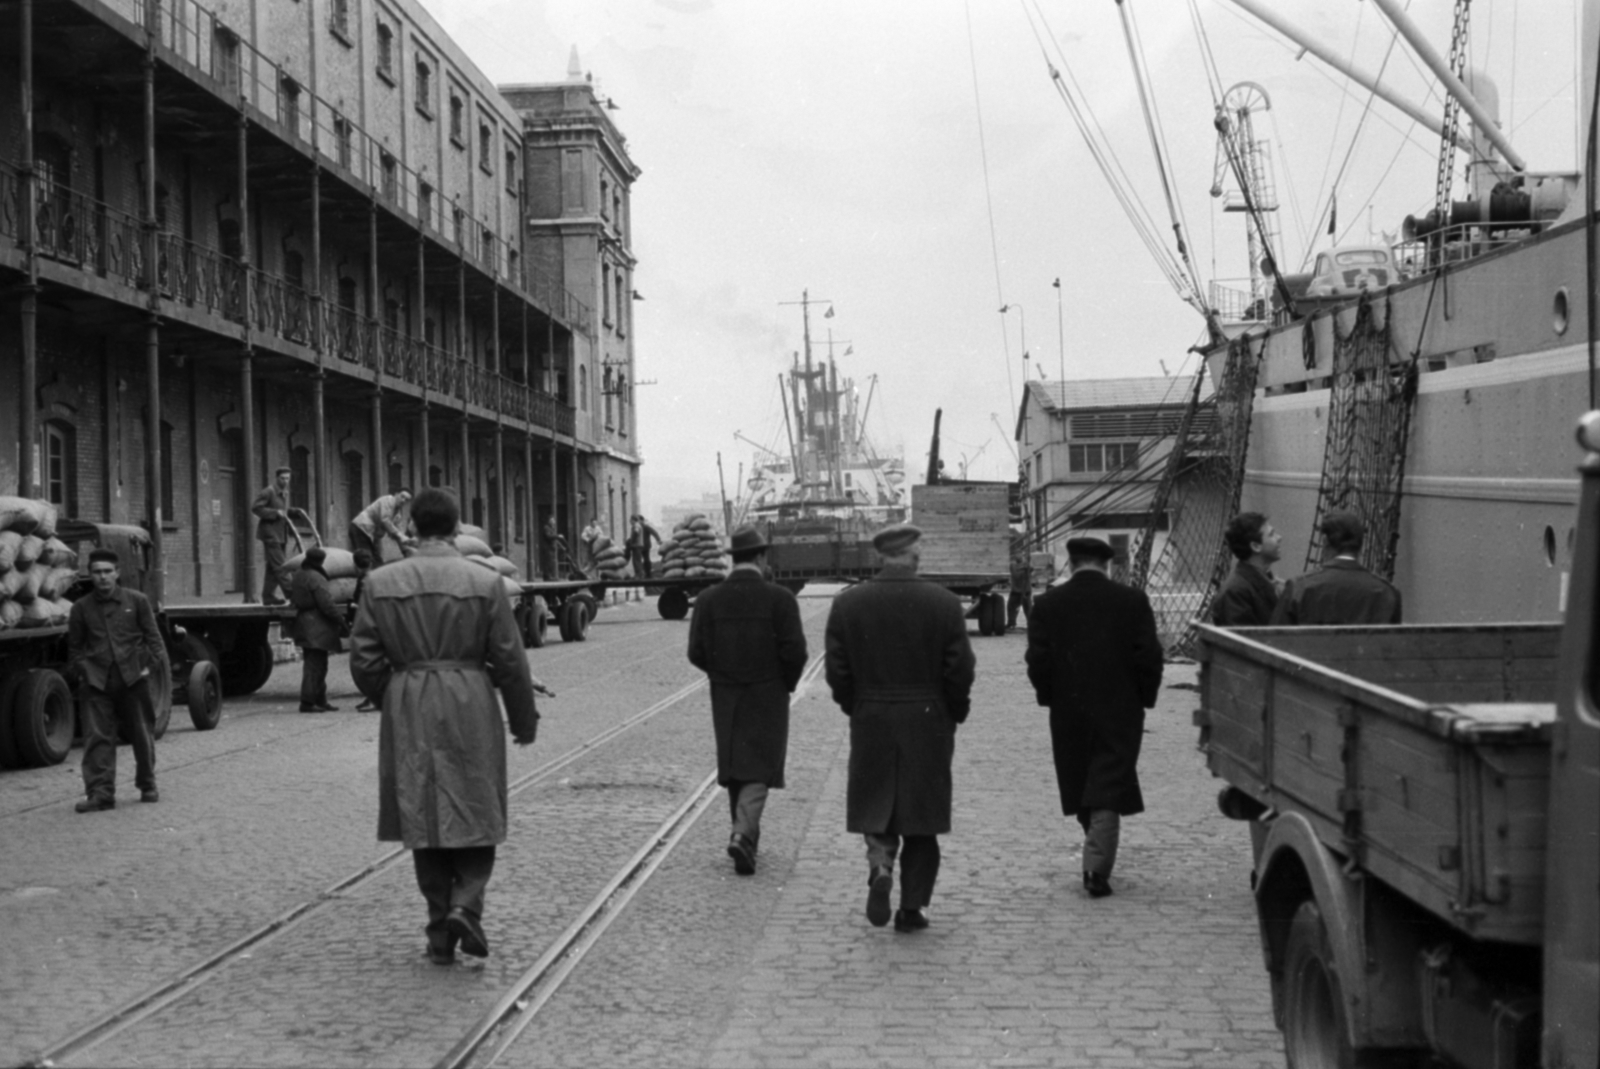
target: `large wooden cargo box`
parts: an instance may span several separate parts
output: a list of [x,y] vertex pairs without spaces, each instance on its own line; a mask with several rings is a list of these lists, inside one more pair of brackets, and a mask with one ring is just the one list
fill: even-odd
[[1324,844],[1465,932],[1481,938],[1536,945],[1542,936],[1545,833],[1550,732],[1553,716],[1560,628],[1557,624],[1386,627],[1199,629],[1202,707],[1195,715],[1210,770],[1269,806],[1306,815]]
[[923,531],[919,574],[936,578],[940,576],[985,577],[1000,580],[1009,578],[1009,486],[1003,482],[986,484],[922,485],[912,486],[912,522]]

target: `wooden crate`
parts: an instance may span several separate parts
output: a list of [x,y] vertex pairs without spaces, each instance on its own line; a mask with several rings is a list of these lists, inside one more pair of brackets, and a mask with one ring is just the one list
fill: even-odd
[[912,523],[922,530],[920,572],[925,575],[947,575],[1008,577],[1010,543],[1008,486],[1003,483],[912,487]]
[[1477,937],[1533,945],[1542,937],[1549,746],[1559,629],[1556,625],[1201,630],[1201,737],[1211,770],[1271,806],[1304,814],[1327,845],[1453,925]]

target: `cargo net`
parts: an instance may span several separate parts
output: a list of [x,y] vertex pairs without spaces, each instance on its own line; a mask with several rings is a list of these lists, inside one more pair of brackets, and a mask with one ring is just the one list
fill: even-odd
[[1233,561],[1222,535],[1237,509],[1242,485],[1257,378],[1265,341],[1246,336],[1231,341],[1220,381],[1211,396],[1202,399],[1203,368],[1165,460],[1165,467],[1131,566],[1128,582],[1149,596],[1163,647],[1168,656],[1189,656],[1192,652],[1195,621],[1201,618]]
[[[1361,555],[1363,566],[1388,580],[1393,577],[1399,530],[1401,500],[1409,431],[1417,389],[1416,358],[1396,360],[1391,340],[1389,307],[1385,307],[1382,327],[1376,325],[1373,307],[1365,293],[1358,303],[1355,321],[1348,334],[1340,336],[1335,318],[1332,333],[1334,341],[1328,429],[1316,508],[1305,564],[1307,572],[1322,560],[1321,518],[1329,512],[1343,510],[1359,515],[1366,532]],[[1307,339],[1313,335],[1311,322],[1303,327]]]

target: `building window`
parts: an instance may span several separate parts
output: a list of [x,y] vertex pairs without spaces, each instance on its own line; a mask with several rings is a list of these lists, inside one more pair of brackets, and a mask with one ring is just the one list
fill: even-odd
[[240,39],[229,29],[219,26],[215,31],[212,55],[212,75],[227,88],[236,90],[240,84]]
[[388,152],[383,152],[380,156],[382,183],[382,193],[384,197],[392,202],[398,200],[398,170],[396,158]]
[[376,28],[377,46],[377,74],[390,84],[394,85],[394,32],[385,22],[379,21]]
[[603,324],[610,327],[612,321],[612,275],[610,266],[603,266],[601,276],[601,284],[603,308]]
[[163,525],[175,525],[176,508],[175,503],[173,445],[173,425],[165,421],[161,421],[159,430],[160,442],[160,505]]
[[418,112],[431,121],[433,117],[432,103],[431,76],[432,72],[430,64],[426,61],[419,59],[416,64],[416,77],[415,106]]
[[1092,473],[1113,472],[1136,463],[1139,451],[1138,442],[1073,444],[1069,446],[1069,470],[1074,473]]
[[600,183],[600,211],[603,218],[608,220],[611,218],[610,209],[610,183],[603,178]]
[[338,164],[347,169],[351,169],[353,156],[352,145],[352,124],[342,116],[335,115],[332,122],[332,126],[336,145],[336,155]]
[[49,502],[57,507],[63,516],[76,516],[78,511],[76,501],[76,484],[77,466],[75,429],[71,424],[58,420],[50,420],[44,424],[43,458],[44,462],[44,495]]
[[300,135],[300,103],[301,88],[292,77],[284,76],[280,82],[280,111],[279,120],[289,137],[298,139]]
[[619,238],[624,237],[623,230],[624,230],[623,221],[622,200],[620,194],[620,190],[613,192],[613,227]]
[[401,312],[401,306],[399,301],[393,298],[389,298],[385,300],[384,315],[384,325],[392,331],[398,333],[400,328]]
[[452,141],[460,148],[465,148],[464,135],[464,106],[460,97],[452,91],[449,101],[449,134]]
[[563,206],[565,211],[580,212],[585,208],[584,172],[582,150],[568,149],[563,152],[562,171]]
[[311,506],[311,452],[309,447],[302,445],[293,447],[290,454],[291,482],[289,500],[289,506],[309,511]]
[[578,368],[578,391],[580,404],[580,408],[584,411],[588,411],[588,402],[587,391],[588,387],[586,366],[580,365]]
[[480,124],[479,131],[479,141],[478,160],[480,168],[485,174],[492,174],[492,140],[493,136],[491,128],[486,124]]
[[287,283],[296,289],[303,291],[305,287],[304,282],[304,258],[301,252],[291,249],[284,252],[284,276]]
[[349,0],[331,0],[329,10],[329,27],[334,36],[348,47],[354,46],[350,34],[350,5]]
[[418,216],[420,224],[425,228],[432,226],[432,212],[433,190],[431,186],[424,182],[419,182]]
[[463,244],[464,240],[464,210],[456,206],[453,210],[453,235],[455,243],[459,246]]
[[504,155],[505,161],[506,191],[515,198],[518,189],[516,164],[517,156],[514,149],[507,149]]
[[347,517],[353,520],[366,506],[367,500],[363,490],[364,459],[361,453],[352,451],[342,454],[342,479]]

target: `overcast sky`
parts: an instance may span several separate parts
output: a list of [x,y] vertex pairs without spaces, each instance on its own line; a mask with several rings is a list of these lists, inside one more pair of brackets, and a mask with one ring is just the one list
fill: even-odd
[[[1015,478],[1012,433],[1025,379],[1154,376],[1191,369],[1203,321],[1175,292],[1118,204],[1053,85],[1042,49],[1075,80],[1168,250],[1172,231],[1115,0],[422,0],[467,53],[497,83],[562,81],[572,47],[605,96],[643,174],[633,191],[637,352],[643,498],[648,510],[716,487],[719,450],[731,496],[754,451],[735,432],[767,445],[784,441],[776,380],[802,342],[801,293],[832,304],[834,318],[813,314],[813,353],[824,355],[831,328],[841,377],[878,380],[867,429],[879,452],[903,450],[911,477],[921,478],[935,409],[943,407],[946,471],[975,478]],[[1403,216],[1431,208],[1439,139],[1379,101],[1351,86],[1226,0],[1196,0],[1222,86],[1255,81],[1272,99],[1256,133],[1270,142],[1286,262],[1296,267],[1310,242],[1325,248],[1328,190],[1339,171],[1337,224],[1347,244],[1398,231]],[[1212,97],[1186,0],[1131,0],[1196,267],[1204,282],[1246,274],[1244,219],[1210,196],[1216,152]],[[1575,14],[1571,0],[1479,0],[1473,7],[1473,61],[1499,82],[1502,124],[1533,172],[1574,168]],[[1375,5],[1357,0],[1270,0],[1287,17],[1370,71],[1384,67],[1392,33]],[[1444,109],[1403,42],[1388,55],[1385,82],[1438,115]],[[1412,0],[1411,13],[1441,52],[1448,52],[1452,2]]]

